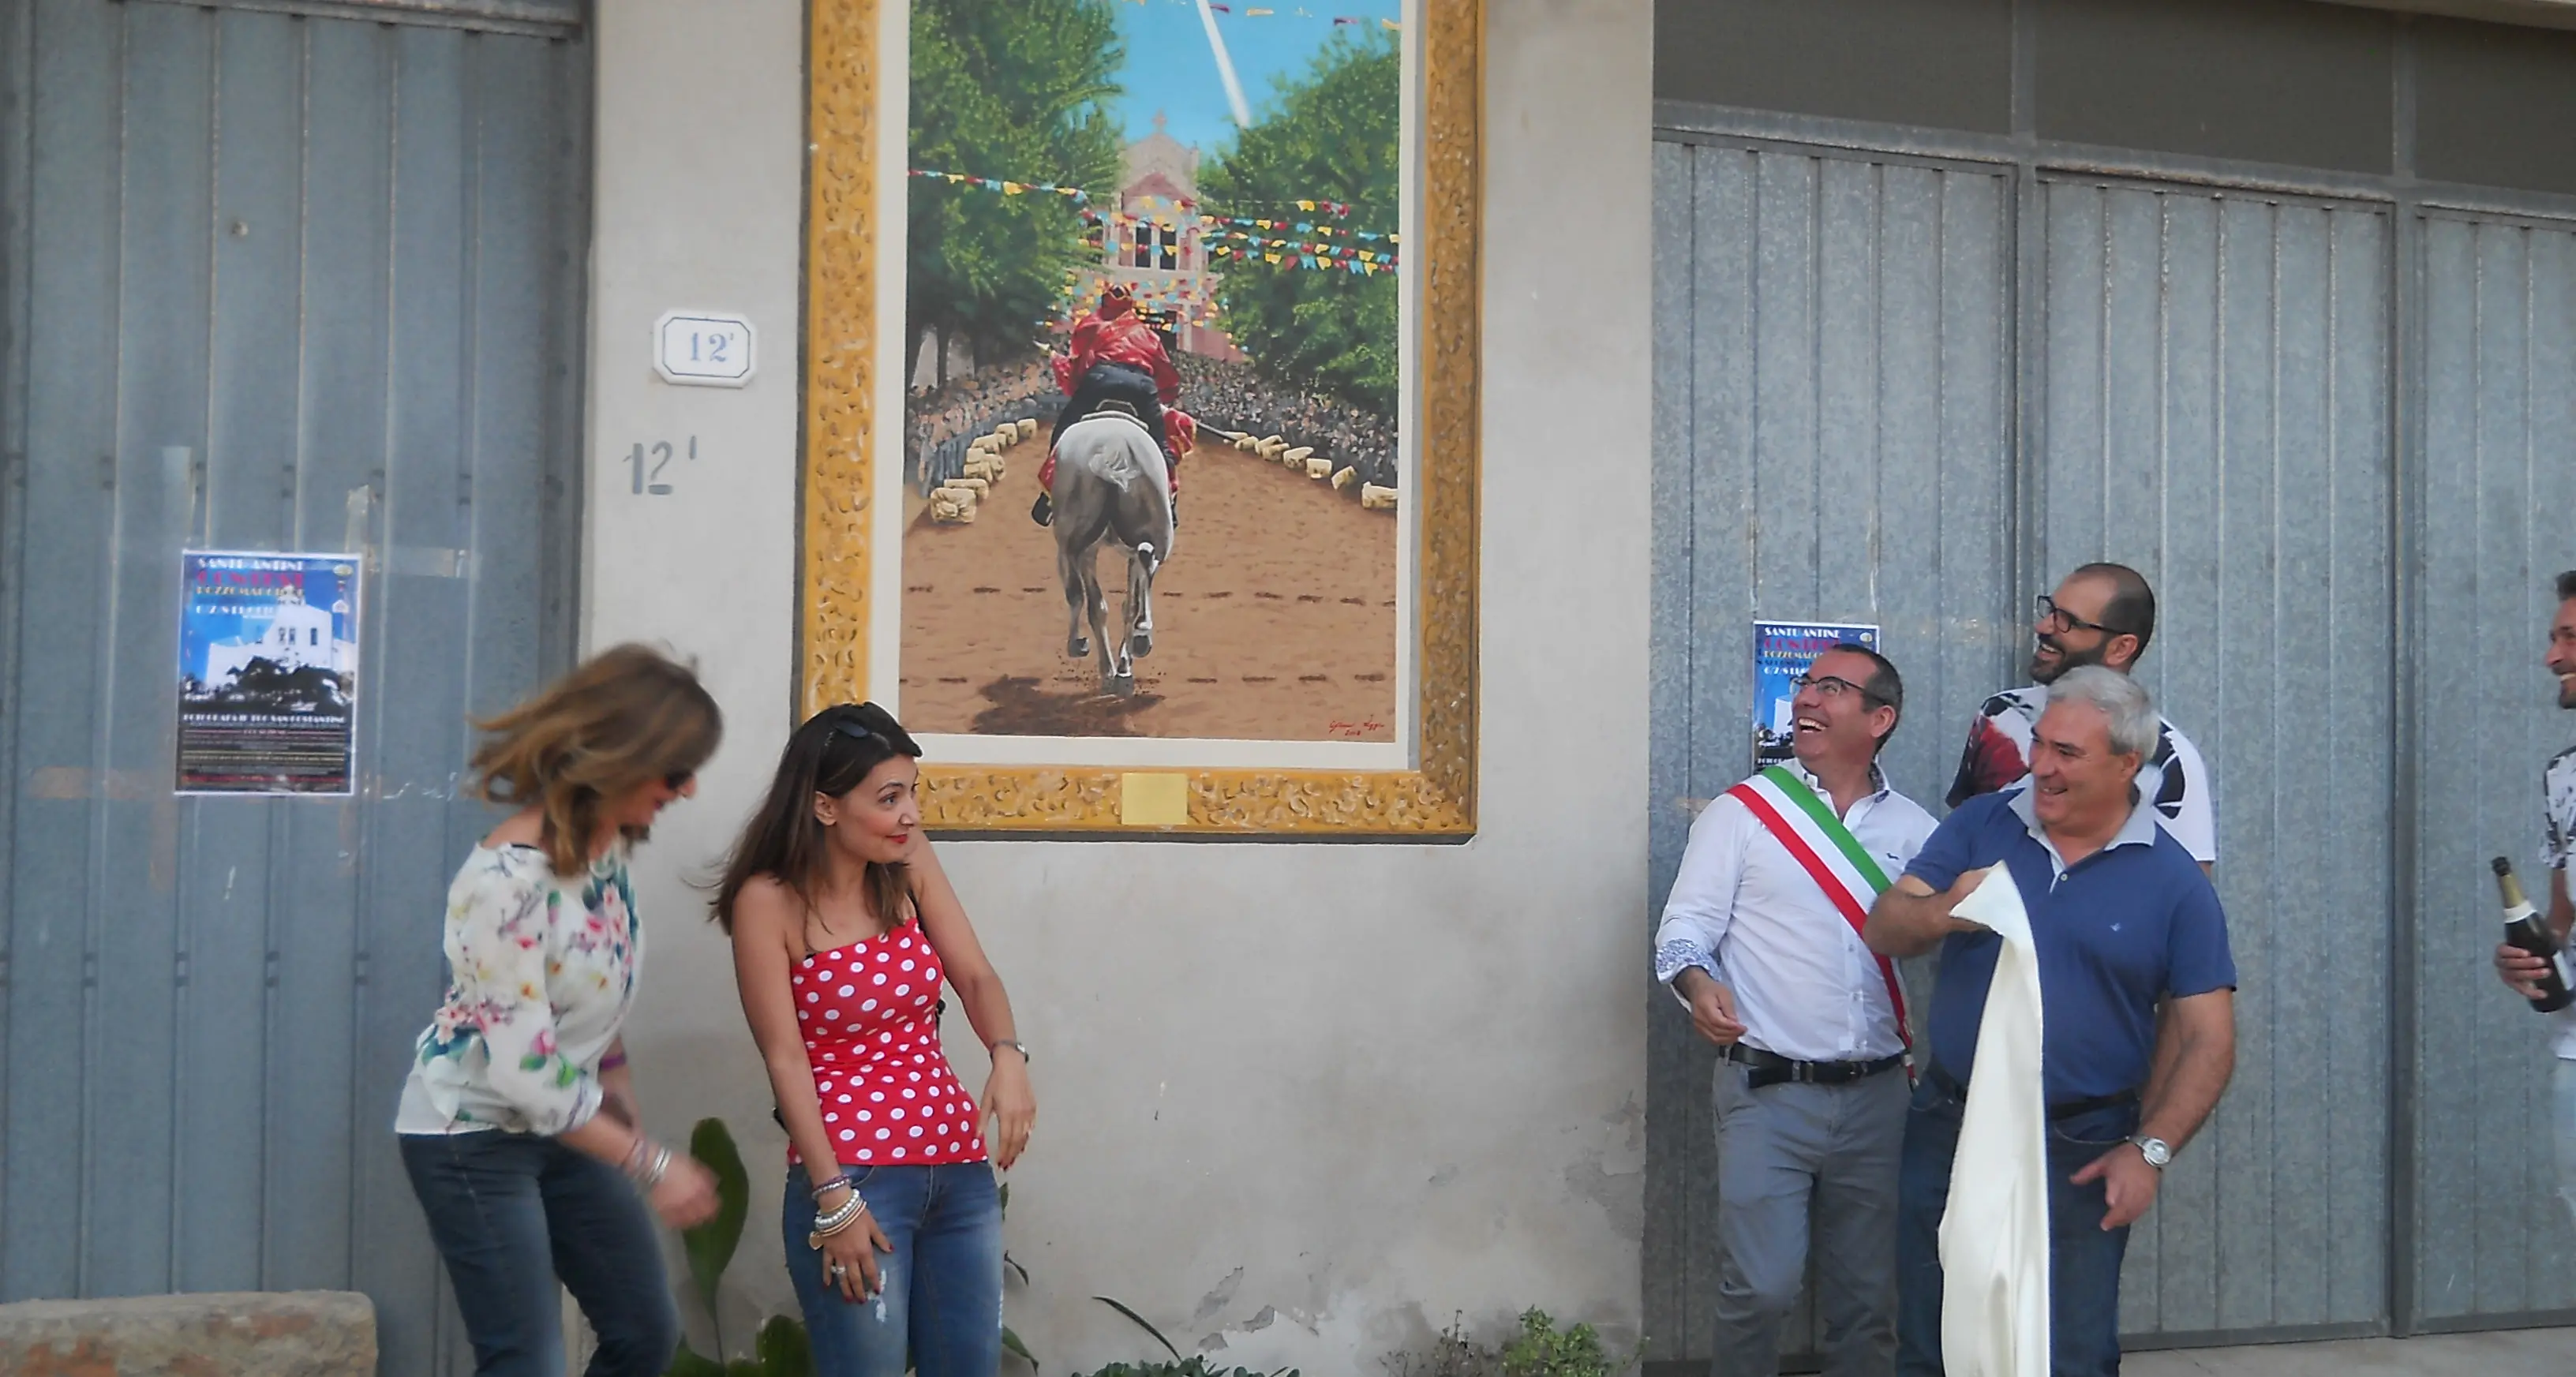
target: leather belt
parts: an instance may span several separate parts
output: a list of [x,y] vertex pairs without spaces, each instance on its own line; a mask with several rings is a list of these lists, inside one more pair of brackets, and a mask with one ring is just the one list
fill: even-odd
[[[2048,1105],[2045,1110],[2045,1118],[2052,1122],[2075,1118],[2105,1109],[2136,1103],[2140,1096],[2134,1088],[2104,1095],[2084,1098]],[[1966,1085],[1935,1064],[1928,1069],[1928,1078],[1940,1090],[1964,1101],[1967,1093]]]
[[1778,1083],[1846,1084],[1898,1067],[1903,1063],[1902,1053],[1872,1061],[1810,1062],[1792,1060],[1739,1042],[1724,1048],[1722,1055],[1725,1060],[1749,1067],[1748,1089],[1758,1089]]
[[1092,414],[1111,412],[1122,414],[1132,419],[1141,419],[1135,406],[1122,399],[1103,399],[1096,404]]

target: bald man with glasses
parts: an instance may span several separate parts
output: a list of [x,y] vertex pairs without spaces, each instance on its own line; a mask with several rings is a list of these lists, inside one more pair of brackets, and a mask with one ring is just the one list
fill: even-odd
[[1712,1303],[1717,1377],[1774,1377],[1781,1335],[1814,1252],[1825,1377],[1885,1377],[1893,1362],[1898,1171],[1908,1098],[1903,993],[1889,962],[1872,954],[1860,936],[1870,906],[1934,830],[1929,813],[1891,787],[1875,761],[1902,714],[1903,685],[1894,666],[1871,648],[1845,643],[1822,653],[1796,682],[1791,760],[1762,770],[1710,803],[1695,821],[1655,939],[1654,971],[1689,1011],[1696,1032],[1720,1050],[1713,1089],[1719,1149],[1718,1292]]
[[[2157,602],[2147,579],[2129,566],[2099,561],[2083,565],[2066,576],[2053,593],[2037,597],[2030,685],[1997,693],[1980,707],[1946,803],[1954,809],[1977,796],[2019,787],[2026,778],[2034,728],[2047,702],[2048,686],[2074,669],[2094,664],[2128,675],[2154,638]],[[2194,743],[2170,722],[2162,719],[2156,747],[2139,769],[2134,785],[2141,799],[2152,806],[2160,823],[2207,871],[2217,859],[2214,799],[2208,769]]]

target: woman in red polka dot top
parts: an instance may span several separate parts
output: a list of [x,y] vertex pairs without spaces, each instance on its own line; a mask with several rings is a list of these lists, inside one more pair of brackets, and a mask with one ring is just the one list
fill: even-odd
[[[1024,1149],[1036,1114],[1024,1047],[1017,1041],[1009,1000],[920,827],[915,743],[889,713],[872,703],[836,706],[812,717],[791,736],[769,794],[732,853],[713,910],[732,940],[740,995],[791,1142],[782,1224],[788,1268],[801,1302],[819,1377],[903,1377],[908,1352],[919,1377],[992,1377],[999,1366],[1002,1250],[995,1164],[1007,1169]],[[939,1010],[943,978],[993,1056],[980,1116],[940,1047]]]

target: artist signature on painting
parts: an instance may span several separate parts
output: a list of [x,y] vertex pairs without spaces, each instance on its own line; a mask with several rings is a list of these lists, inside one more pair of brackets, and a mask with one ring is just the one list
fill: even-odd
[[1329,735],[1350,738],[1357,738],[1387,730],[1385,725],[1373,720],[1365,720],[1357,722],[1335,720],[1328,723],[1326,730]]

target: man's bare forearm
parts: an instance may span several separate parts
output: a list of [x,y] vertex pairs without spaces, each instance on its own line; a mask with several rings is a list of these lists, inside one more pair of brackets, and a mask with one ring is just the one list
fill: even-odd
[[1870,913],[1863,934],[1867,946],[1875,953],[1892,957],[1920,956],[1938,945],[1948,930],[1947,899],[1911,876],[1905,876],[1879,896]]
[[2198,1132],[2232,1080],[2235,1038],[2232,1011],[2232,993],[2223,991],[2168,1003],[2159,1023],[2155,1061],[2143,1098],[2140,1131],[2179,1150]]

